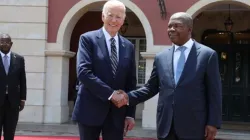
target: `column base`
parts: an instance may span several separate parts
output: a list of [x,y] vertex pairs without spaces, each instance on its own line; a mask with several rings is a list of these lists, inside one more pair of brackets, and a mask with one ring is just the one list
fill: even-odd
[[44,107],[45,111],[44,119],[44,123],[64,123],[69,121],[69,109],[68,105],[64,106],[46,106]]

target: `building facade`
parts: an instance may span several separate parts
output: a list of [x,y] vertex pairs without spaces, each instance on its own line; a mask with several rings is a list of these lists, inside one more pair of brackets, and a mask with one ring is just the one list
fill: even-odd
[[[98,29],[102,27],[101,14],[102,7],[106,0],[2,0],[0,3],[0,32],[10,33],[13,41],[13,48],[12,50],[24,56],[26,61],[27,85],[28,89],[26,106],[20,115],[19,122],[44,123],[61,123],[68,122],[72,111],[75,92],[74,86],[76,79],[75,55],[78,47],[79,36],[88,31]],[[135,45],[138,83],[138,87],[142,86],[149,78],[151,72],[155,54],[172,45],[167,34],[168,21],[170,16],[174,13],[180,11],[189,13],[194,18],[194,25],[193,38],[197,41],[206,44],[217,51],[220,57],[220,70],[223,87],[223,121],[230,121],[245,122],[250,121],[250,90],[249,86],[250,76],[249,64],[250,58],[249,42],[250,14],[250,0],[244,0],[161,0],[120,0],[127,6],[127,12],[126,21],[120,33],[129,39]],[[137,118],[142,120],[143,127],[155,129],[156,125],[156,109],[158,96],[155,97],[137,106]],[[229,18],[234,22],[233,26],[230,26],[230,30],[226,28],[224,22]]]

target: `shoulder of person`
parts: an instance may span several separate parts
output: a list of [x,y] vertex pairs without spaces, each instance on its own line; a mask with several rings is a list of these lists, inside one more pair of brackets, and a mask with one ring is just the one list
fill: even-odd
[[165,56],[170,54],[168,54],[169,52],[172,53],[173,46],[166,48],[155,54],[157,55],[154,57],[163,57],[161,56],[165,57],[167,57]]
[[83,37],[91,37],[95,35],[98,35],[100,31],[100,29],[97,30],[89,31],[82,34],[81,34],[80,38]]
[[120,39],[124,41],[124,43],[125,43],[134,48],[134,44],[131,44],[133,43],[126,38],[120,35],[119,34]]
[[198,44],[201,50],[202,51],[207,52],[205,53],[212,54],[216,52],[216,51],[211,48],[210,47],[200,43],[196,42],[194,42],[197,46]]
[[23,59],[25,58],[21,55],[17,53],[11,51],[11,54],[15,56],[14,57]]

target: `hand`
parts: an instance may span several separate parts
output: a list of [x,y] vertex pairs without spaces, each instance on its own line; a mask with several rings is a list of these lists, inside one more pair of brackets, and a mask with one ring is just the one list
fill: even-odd
[[217,133],[217,128],[216,127],[207,125],[205,129],[205,134],[206,140],[214,140]]
[[128,102],[128,98],[127,94],[123,91],[121,90],[119,90],[115,92],[112,96],[111,101],[119,108],[127,104]]
[[19,107],[19,111],[22,111],[23,110],[25,105],[25,101],[21,100],[20,103]]
[[124,136],[126,136],[127,132],[132,130],[135,124],[135,122],[134,118],[128,117],[125,119],[124,132]]

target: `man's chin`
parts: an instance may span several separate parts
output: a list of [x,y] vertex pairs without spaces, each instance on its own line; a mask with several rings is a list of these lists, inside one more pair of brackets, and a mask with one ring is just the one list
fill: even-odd
[[174,38],[170,38],[171,42],[175,44],[177,43],[176,39]]

